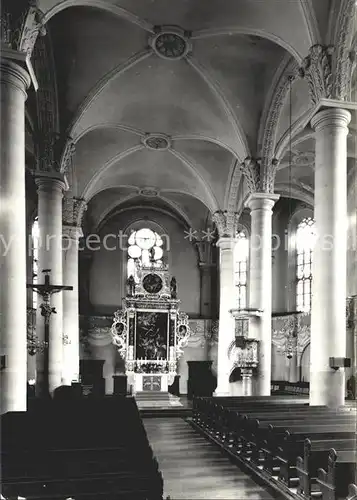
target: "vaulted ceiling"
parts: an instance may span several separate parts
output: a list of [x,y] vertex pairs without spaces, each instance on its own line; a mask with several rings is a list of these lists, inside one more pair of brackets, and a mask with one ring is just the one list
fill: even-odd
[[[266,117],[278,76],[290,61],[302,62],[312,44],[328,42],[331,36],[334,0],[318,0],[286,2],[278,0],[179,0],[39,0],[39,6],[46,16],[53,47],[61,128],[77,143],[71,189],[74,195],[87,198],[96,225],[121,206],[155,205],[170,210],[183,220],[205,224],[209,213],[229,206],[232,179],[239,163],[248,155],[259,156]],[[294,182],[294,197],[313,200],[314,141],[310,130],[304,129],[300,138],[294,138],[293,166],[289,169],[289,158],[285,155],[277,176],[277,191],[288,195]],[[296,122],[306,115],[311,107],[307,85],[304,80],[296,80],[292,90],[292,115],[286,102],[279,118],[277,141],[284,137],[291,121]],[[355,153],[351,138],[349,148],[352,157]]]

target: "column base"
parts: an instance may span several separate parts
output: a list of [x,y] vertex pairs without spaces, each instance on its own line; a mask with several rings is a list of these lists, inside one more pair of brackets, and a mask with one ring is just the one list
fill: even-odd
[[345,372],[341,369],[335,371],[332,369],[315,373],[311,373],[310,382],[310,395],[309,402],[310,406],[315,406],[324,405],[333,408],[344,406],[345,402]]

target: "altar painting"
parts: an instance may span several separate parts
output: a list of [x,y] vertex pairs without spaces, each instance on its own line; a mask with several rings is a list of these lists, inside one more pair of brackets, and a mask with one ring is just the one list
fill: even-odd
[[168,313],[143,311],[138,311],[136,314],[136,340],[135,345],[136,347],[135,358],[139,360],[141,359],[150,360],[167,359],[168,349]]

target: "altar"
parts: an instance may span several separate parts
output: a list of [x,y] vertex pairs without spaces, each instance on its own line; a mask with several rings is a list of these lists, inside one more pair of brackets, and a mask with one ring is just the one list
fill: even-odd
[[177,371],[177,362],[188,342],[190,334],[188,315],[179,309],[180,302],[177,296],[176,279],[169,275],[168,267],[164,264],[154,265],[139,268],[139,279],[136,283],[133,276],[129,277],[127,284],[127,295],[123,301],[123,309],[115,312],[111,332],[113,344],[118,348],[118,352],[125,361],[125,366],[128,383],[134,394],[143,393],[168,393],[168,388],[174,381]]

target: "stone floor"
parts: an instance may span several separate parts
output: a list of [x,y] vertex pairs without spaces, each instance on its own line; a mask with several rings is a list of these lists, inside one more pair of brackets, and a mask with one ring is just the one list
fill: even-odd
[[145,418],[144,423],[150,443],[158,460],[164,480],[164,499],[169,495],[171,500],[194,500],[198,499],[211,500],[215,499],[228,500],[269,500],[273,498],[270,493],[256,483],[235,465],[231,463],[228,457],[202,436],[195,432],[192,427],[181,418]]

